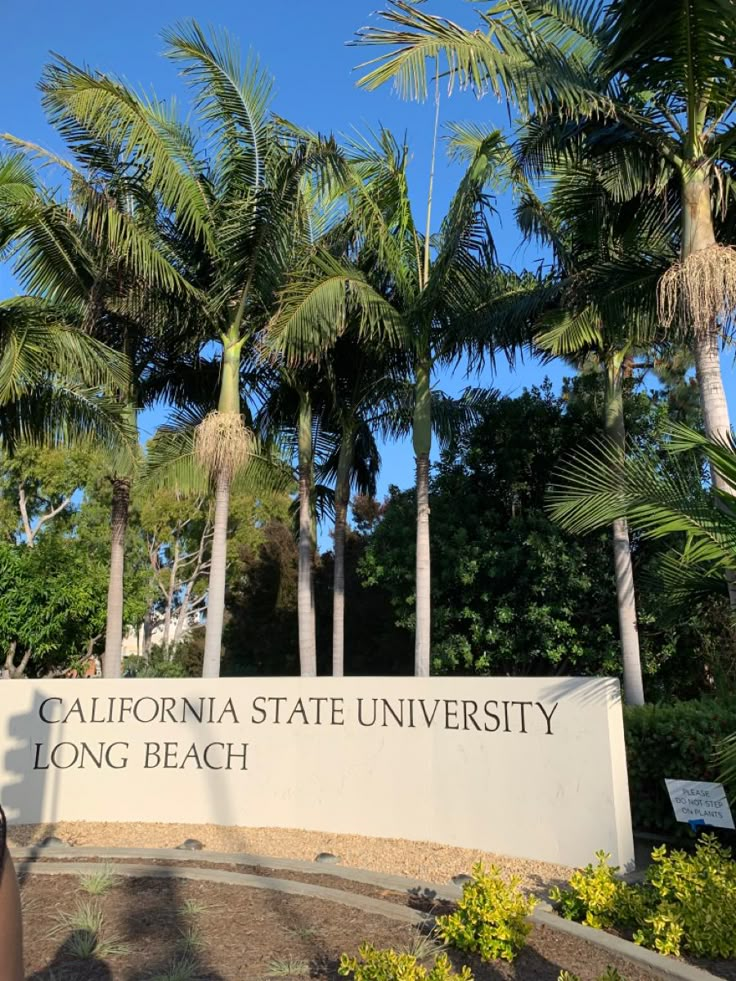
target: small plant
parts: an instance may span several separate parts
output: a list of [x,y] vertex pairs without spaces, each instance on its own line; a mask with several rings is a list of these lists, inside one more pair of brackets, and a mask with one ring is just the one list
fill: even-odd
[[179,912],[182,917],[189,918],[193,918],[206,912],[214,910],[216,907],[205,903],[200,900],[190,898],[185,900],[179,908]]
[[114,871],[113,865],[105,865],[102,869],[88,874],[84,874],[80,876],[80,888],[90,895],[97,896],[103,895],[111,889],[117,884],[118,878]]
[[310,972],[310,967],[308,962],[302,959],[283,958],[285,959],[274,959],[269,963],[267,977],[297,977],[308,976]]
[[149,981],[196,981],[199,976],[199,970],[196,961],[187,955],[183,955],[175,959],[163,972],[151,977]]
[[190,926],[181,930],[181,935],[176,945],[184,955],[190,954],[194,954],[206,947],[206,941],[201,931],[194,926]]
[[409,941],[400,948],[398,952],[408,954],[414,957],[419,963],[435,958],[446,949],[446,945],[432,934],[425,934],[416,932]]
[[352,958],[346,954],[342,955],[337,972],[342,976],[352,976],[355,981],[473,981],[473,975],[467,966],[463,967],[460,974],[454,973],[448,957],[444,952],[439,955],[431,969],[419,964],[416,957],[408,953],[401,953],[392,949],[377,950],[370,943],[360,947],[358,958]]
[[589,864],[584,869],[576,870],[571,877],[567,888],[562,889],[555,887],[550,890],[550,898],[564,918],[584,923],[589,926],[604,929],[616,925],[618,921],[617,915],[622,883],[617,876],[619,869],[608,864],[610,854],[600,851],[596,853],[597,865]]
[[519,890],[519,878],[511,878],[508,882],[504,880],[496,867],[485,870],[481,862],[472,867],[473,878],[464,884],[462,897],[454,913],[438,918],[436,928],[437,935],[449,945],[463,951],[479,954],[482,960],[504,959],[511,962],[523,947],[531,927],[527,919],[536,904],[536,898],[525,895]]
[[114,938],[102,939],[102,934],[104,919],[102,911],[96,902],[82,902],[72,911],[58,913],[57,924],[52,933],[57,934],[69,931],[69,935],[64,942],[64,947],[68,953],[79,959],[101,958],[126,954],[129,950],[129,944]]
[[730,850],[720,844],[714,835],[705,835],[699,840],[693,855],[677,849],[668,855],[665,845],[652,851],[652,863],[647,873],[646,887],[656,898],[655,909],[642,919],[641,926],[634,936],[636,942],[665,954],[678,955],[682,949],[695,956],[729,958],[736,957],[736,864],[732,859]]

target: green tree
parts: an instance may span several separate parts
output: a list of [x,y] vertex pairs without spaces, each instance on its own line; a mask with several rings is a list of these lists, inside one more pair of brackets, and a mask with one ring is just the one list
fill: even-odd
[[113,391],[119,414],[126,422],[128,445],[110,456],[109,471],[114,492],[111,505],[112,530],[104,672],[107,677],[120,676],[123,623],[125,538],[130,506],[130,490],[137,468],[137,412],[146,402],[145,386],[156,360],[155,339],[168,319],[170,294],[193,292],[159,244],[156,228],[158,205],[141,180],[141,173],[110,130],[94,137],[66,98],[73,67],[61,58],[46,68],[41,83],[43,109],[65,144],[70,159],[62,158],[38,146],[5,134],[4,138],[60,177],[65,196],[41,191],[12,212],[10,223],[18,256],[15,266],[16,274],[31,293],[64,308],[78,328],[78,336],[92,335],[114,349],[128,370]]
[[[603,5],[594,0],[520,0],[499,3],[481,16],[481,29],[469,30],[403,0],[390,0],[382,25],[362,30],[361,42],[389,48],[371,63],[361,83],[372,89],[391,80],[404,96],[427,96],[427,60],[437,72],[444,57],[450,85],[470,86],[480,95],[490,90],[517,106],[527,122],[526,162],[531,171],[542,172],[572,152],[594,159],[611,191],[623,198],[647,188],[655,191],[671,175],[680,191],[680,258],[660,281],[660,317],[666,324],[680,318],[691,336],[706,434],[714,441],[731,433],[719,359],[719,323],[726,324],[736,302],[736,259],[730,247],[716,244],[713,212],[730,204],[736,127],[731,112],[736,94],[736,74],[731,63],[736,45],[736,25],[729,0],[652,0],[609,0]],[[719,474],[714,471],[714,485],[727,490]]]
[[[553,249],[553,272],[544,280],[530,280],[526,290],[519,293],[522,338],[527,335],[530,320],[535,330],[534,344],[546,354],[561,357],[577,365],[598,368],[605,377],[603,428],[623,458],[625,451],[624,382],[642,363],[645,371],[650,367],[653,348],[661,345],[656,310],[657,282],[673,257],[672,205],[664,196],[640,195],[627,202],[617,202],[593,168],[573,164],[556,177],[548,202],[542,202],[530,189],[525,192],[516,214],[525,235],[533,235]],[[632,704],[644,704],[644,695],[630,539],[625,517],[613,521],[613,548],[625,700]]]
[[484,330],[483,313],[498,283],[489,226],[490,202],[487,188],[507,155],[497,132],[479,134],[462,148],[470,162],[436,236],[431,236],[431,186],[428,200],[426,233],[420,231],[413,214],[407,182],[408,146],[401,146],[387,130],[381,130],[375,143],[360,142],[348,148],[347,207],[346,225],[360,255],[360,266],[322,251],[314,256],[306,274],[293,278],[283,296],[280,314],[272,328],[275,343],[297,360],[313,358],[316,352],[331,347],[348,323],[357,321],[363,338],[385,336],[400,339],[408,354],[412,379],[412,432],[416,464],[416,559],[415,674],[428,675],[430,667],[430,626],[429,465],[432,437],[432,375],[438,365],[451,362],[464,350],[472,349],[479,336],[487,345],[493,341]]
[[173,450],[179,482],[196,480],[197,465],[209,475],[214,488],[215,503],[203,674],[215,677],[219,672],[227,558],[227,529],[230,493],[234,478],[253,460],[253,441],[242,417],[241,370],[255,361],[258,334],[274,306],[274,298],[300,238],[309,236],[304,184],[307,175],[329,165],[334,156],[330,144],[299,139],[270,112],[272,81],[253,59],[242,65],[235,43],[225,34],[208,38],[195,22],[165,32],[166,55],[180,66],[193,91],[196,131],[178,118],[173,104],[138,96],[118,81],[65,64],[63,81],[56,86],[55,97],[95,137],[113,140],[137,167],[168,223],[167,249],[176,256],[187,282],[205,299],[189,309],[190,344],[197,347],[214,342],[221,350],[217,404],[187,437],[182,435]]

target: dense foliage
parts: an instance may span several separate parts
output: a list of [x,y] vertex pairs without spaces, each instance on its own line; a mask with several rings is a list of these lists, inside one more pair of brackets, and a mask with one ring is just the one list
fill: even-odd
[[716,752],[724,734],[736,731],[736,701],[732,697],[719,699],[705,697],[698,700],[626,708],[624,717],[632,817],[634,829],[661,834],[683,834],[683,826],[676,822],[665,784],[665,778],[711,781],[717,780],[719,775]]
[[730,849],[723,847],[714,836],[703,835],[692,854],[679,850],[668,852],[666,846],[655,849],[643,884],[629,884],[617,877],[617,869],[608,865],[606,854],[598,853],[598,862],[574,873],[567,887],[552,889],[551,896],[563,916],[599,928],[611,928],[630,934],[636,943],[675,956],[686,953],[701,957],[730,958],[736,956],[736,862],[732,861]]
[[471,881],[464,883],[462,896],[454,912],[438,918],[436,924],[437,935],[447,944],[463,952],[476,953],[484,961],[501,959],[512,962],[523,948],[531,928],[529,917],[536,904],[536,899],[521,892],[518,878],[505,879],[496,867],[486,868],[480,862],[473,867]]
[[[444,453],[434,472],[431,489],[433,547],[437,558],[433,582],[434,636],[434,669],[439,672],[493,674],[619,674],[620,668],[610,536],[601,532],[579,538],[563,532],[545,513],[546,495],[559,461],[600,431],[595,403],[603,397],[597,375],[578,378],[557,397],[548,385],[513,398],[500,398],[483,409],[482,419]],[[667,609],[656,574],[659,548],[651,543],[634,540],[634,561],[638,574],[641,637],[645,670],[655,696],[677,692],[685,698],[708,687],[708,677],[727,683],[736,650],[726,614],[719,623],[720,599],[684,611]],[[413,502],[411,493],[393,489],[380,521],[368,539],[360,568],[365,584],[380,585],[390,596],[396,623],[410,631],[413,624]],[[669,417],[668,399],[630,391],[625,404],[633,439],[655,448]],[[719,671],[713,671],[713,654],[718,651]]]

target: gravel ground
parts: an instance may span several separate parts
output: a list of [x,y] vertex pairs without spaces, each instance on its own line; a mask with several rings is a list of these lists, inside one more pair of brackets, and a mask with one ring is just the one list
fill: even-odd
[[446,882],[459,873],[469,873],[473,864],[479,860],[496,866],[506,874],[519,876],[524,887],[537,891],[569,877],[569,867],[432,843],[317,832],[294,829],[227,827],[212,825],[141,823],[60,822],[56,824],[11,826],[8,831],[11,846],[28,846],[51,834],[73,845],[93,845],[123,847],[174,848],[188,838],[198,839],[208,851],[243,852],[273,857],[312,860],[322,851],[338,855],[343,866],[416,877],[433,882]]

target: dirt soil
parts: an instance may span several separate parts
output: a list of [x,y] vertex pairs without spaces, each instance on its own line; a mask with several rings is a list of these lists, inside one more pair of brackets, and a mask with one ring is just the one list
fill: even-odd
[[[418,937],[416,929],[379,915],[368,914],[333,903],[232,886],[182,880],[120,879],[102,896],[92,897],[81,890],[78,876],[29,876],[23,886],[27,978],[33,981],[168,981],[178,977],[185,981],[260,981],[274,975],[292,979],[312,977],[313,981],[337,981],[337,965],[341,951],[354,952],[366,940],[377,946],[405,947]],[[477,980],[557,981],[561,969],[571,970],[584,981],[595,981],[608,965],[617,968],[627,981],[650,981],[654,975],[609,956],[596,947],[544,927],[534,927],[527,946],[514,964],[483,965],[472,958],[454,958],[457,966],[468,962]],[[86,959],[75,957],[71,949],[75,936],[74,926],[60,924],[60,915],[69,914],[85,903],[97,905],[103,916],[99,954]],[[190,970],[185,974],[174,974],[173,967],[187,959]],[[105,950],[105,944],[126,943],[125,950]]]

